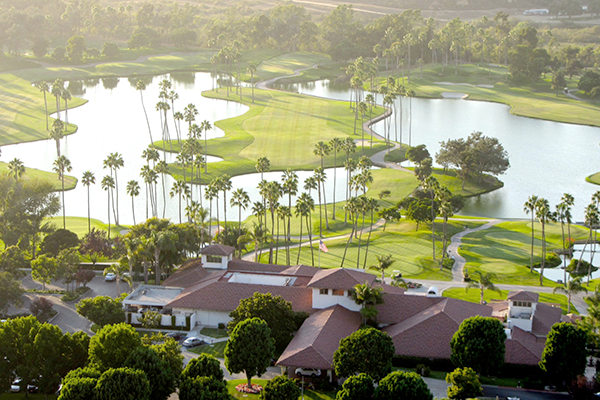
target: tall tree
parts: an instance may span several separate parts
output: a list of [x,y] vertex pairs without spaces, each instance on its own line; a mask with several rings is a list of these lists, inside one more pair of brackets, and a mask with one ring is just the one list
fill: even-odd
[[252,103],[254,103],[254,74],[256,73],[257,69],[257,65],[254,63],[250,63],[247,68],[248,73],[250,73],[251,77],[252,97]]
[[178,196],[179,222],[181,225],[182,221],[182,197],[188,198],[190,194],[190,190],[186,182],[182,180],[176,180],[173,184],[169,194],[171,198]]
[[[357,304],[361,306],[361,315],[363,318],[363,323],[372,322],[376,321],[377,312],[376,305],[385,303],[383,298],[384,294],[382,287],[373,287],[366,282],[363,284],[356,284],[352,293],[352,298]],[[368,372],[366,371],[357,371],[360,372]]]
[[382,283],[385,283],[385,270],[391,266],[395,261],[396,260],[392,259],[392,255],[390,254],[384,255],[380,254],[382,255],[376,255],[377,263],[377,264],[372,265],[370,268],[381,272],[381,279]]
[[[87,187],[88,219],[88,232],[91,232],[91,226],[90,205],[90,193],[89,189],[91,184],[95,184],[96,180],[95,179],[95,175],[90,171],[88,170],[83,173],[82,180],[82,184]],[[135,218],[134,220],[134,225],[135,223]]]
[[530,272],[533,272],[533,266],[534,244],[534,222],[536,205],[538,201],[538,197],[532,194],[525,203],[523,209],[526,214],[531,214],[531,245],[530,268]]
[[66,88],[64,88],[61,93],[61,97],[64,101],[65,105],[65,126],[67,129],[68,125],[68,102],[72,99],[70,91]]
[[548,376],[553,382],[561,384],[571,381],[579,375],[584,374],[586,366],[587,356],[586,344],[587,340],[586,333],[570,323],[564,322],[553,325],[546,339],[546,343],[539,366]]
[[536,216],[541,225],[542,235],[542,255],[540,269],[540,286],[543,286],[543,275],[545,266],[546,256],[546,243],[545,228],[547,224],[556,220],[556,217],[554,213],[550,211],[549,202],[543,198],[539,198],[536,204]]
[[451,359],[454,364],[459,367],[469,367],[473,369],[478,373],[488,375],[499,370],[504,363],[505,355],[505,347],[506,335],[502,324],[497,318],[476,316],[464,320],[452,338],[450,344],[452,351]]
[[[296,199],[295,211],[295,215],[300,218],[300,238],[299,242],[297,259],[296,264],[299,264],[301,248],[302,248],[302,232],[303,224],[302,219],[305,218],[308,234],[311,251],[313,251],[312,240],[312,225],[310,222],[310,216],[314,208],[314,202],[308,193],[303,193]],[[313,253],[312,260],[312,264],[314,267],[314,252]]]
[[[284,172],[282,179],[282,185],[281,185],[283,194],[288,194],[288,206],[291,211],[292,205],[292,196],[296,195],[298,191],[298,177],[296,173],[289,169]],[[287,221],[287,226],[286,249],[286,262],[289,266],[291,262],[290,257],[290,251],[289,246],[291,239],[291,213]]]
[[55,140],[56,147],[57,153],[57,157],[60,157],[60,141],[64,136],[64,130],[65,128],[63,123],[60,119],[56,119],[53,121],[53,125],[51,130],[49,133],[49,138]]
[[553,293],[562,292],[566,294],[568,299],[567,308],[567,314],[569,314],[571,309],[571,301],[572,295],[582,292],[588,293],[586,288],[582,284],[582,277],[578,277],[565,282],[564,286],[558,286],[553,289]]
[[134,197],[137,197],[140,193],[140,188],[139,183],[135,180],[130,180],[127,184],[126,189],[127,193],[131,198],[132,213],[134,226],[136,224],[135,215],[135,210]]
[[[565,203],[567,206],[567,211],[568,215],[570,215],[571,207],[573,207],[574,203],[574,197],[570,194],[565,192],[561,198],[561,202]],[[572,222],[570,218],[567,218],[568,237],[570,241],[571,239],[571,233],[570,228],[571,222]]]
[[[248,207],[250,203],[250,199],[248,194],[243,188],[239,188],[232,192],[232,197],[230,201],[232,207],[238,207],[238,236],[241,236],[242,211]],[[240,258],[241,256],[241,249],[240,251]]]
[[66,222],[65,205],[64,194],[65,190],[64,185],[65,173],[72,171],[72,166],[70,160],[63,155],[56,159],[53,164],[53,169],[58,175],[58,177],[61,181],[62,189],[61,194],[62,198],[63,218],[63,229],[66,229]]
[[245,372],[247,379],[247,385],[251,388],[251,380],[252,376],[256,375],[260,377],[265,372],[270,363],[274,353],[274,339],[271,338],[271,330],[265,321],[258,318],[251,318],[238,323],[232,332],[224,350],[225,365],[230,373],[236,373]]
[[335,205],[336,207],[336,192],[337,170],[337,153],[343,149],[343,143],[344,143],[342,139],[338,137],[334,137],[329,141],[329,146],[334,155],[334,169],[333,202],[332,207],[333,205],[332,219],[335,220],[336,218]]
[[26,171],[25,167],[23,163],[20,159],[16,158],[15,158],[9,162],[7,167],[8,173],[11,176],[15,179],[15,182],[18,182],[25,173]]
[[336,375],[342,377],[349,377],[360,373],[364,373],[376,380],[380,380],[392,371],[392,361],[395,351],[394,345],[391,337],[386,333],[371,327],[367,327],[358,330],[347,337],[340,340],[339,348],[335,352],[333,358]]
[[50,92],[50,87],[46,81],[44,81],[37,83],[36,86],[39,90],[39,91],[43,93],[44,99],[45,110],[46,124],[46,130],[49,130],[49,117],[47,101],[47,96],[46,94]]
[[140,93],[140,97],[147,124],[151,144],[154,142],[152,136],[151,129],[146,109],[144,104],[143,97],[143,92],[146,88],[146,84],[141,79],[136,82],[136,88]]
[[56,102],[56,107],[57,119],[60,120],[60,98],[64,89],[64,81],[61,79],[56,79],[53,83],[51,87],[51,92],[52,94],[55,98]]
[[212,125],[211,124],[208,120],[204,120],[201,124],[201,129],[204,133],[204,138],[205,144],[204,148],[205,152],[205,158],[204,156],[205,161],[204,168],[205,168],[205,172],[207,172],[208,159],[207,148],[207,132],[212,129]]
[[118,175],[117,171],[124,166],[124,161],[122,155],[116,152],[110,154],[104,161],[104,168],[109,168],[112,177],[114,171],[115,189],[115,197],[113,200],[113,212],[115,216],[115,221],[116,225],[119,225],[119,214],[118,179]]
[[108,196],[108,237],[110,240],[110,230],[111,226],[110,213],[111,197],[111,193],[114,187],[114,180],[115,179],[108,175],[102,179],[101,184],[102,189],[106,191]]

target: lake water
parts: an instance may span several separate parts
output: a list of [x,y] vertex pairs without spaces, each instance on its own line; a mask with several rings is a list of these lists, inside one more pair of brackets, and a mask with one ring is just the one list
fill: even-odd
[[[598,244],[594,245],[590,242],[585,249],[582,257],[582,252],[584,248],[584,244],[574,244],[573,259],[577,260],[581,257],[583,261],[591,262],[593,266],[600,267],[600,247]],[[554,268],[544,268],[544,275],[545,277],[554,281],[558,281],[565,282],[565,272],[562,262],[561,265]],[[593,279],[600,277],[600,269],[591,273],[592,280]],[[567,271],[566,276],[567,280],[570,280],[570,275]],[[587,282],[587,275],[583,277],[583,281]],[[568,265],[571,259],[567,259],[566,264]],[[539,272],[539,268],[534,270]]]
[[[504,182],[504,188],[468,200],[462,214],[503,218],[524,218],[523,204],[531,194],[549,199],[551,205],[557,204],[565,191],[575,196],[575,204],[572,213],[577,222],[583,220],[583,210],[590,201],[591,197],[600,187],[586,182],[586,177],[600,170],[600,128],[552,122],[511,115],[508,106],[495,103],[448,99],[409,99],[403,98],[402,142],[409,144],[409,114],[413,114],[410,141],[412,145],[425,144],[433,157],[440,147],[440,142],[450,139],[465,138],[474,131],[481,131],[487,136],[497,137],[508,153],[511,166],[505,174],[498,177]],[[311,95],[346,100],[350,98],[350,89],[325,80],[305,84],[279,85],[278,88]],[[383,122],[374,125],[375,131],[384,133]],[[461,91],[459,86],[449,87],[447,91]],[[392,123],[392,132],[396,131],[395,117]],[[410,103],[412,100],[412,113],[409,113]],[[383,103],[379,97],[378,104]]]
[[[600,188],[585,182],[585,177],[600,170],[600,129],[590,127],[550,122],[511,115],[508,107],[500,104],[459,100],[438,100],[412,99],[412,113],[408,99],[403,99],[402,142],[414,144],[425,143],[432,155],[439,149],[439,141],[469,136],[472,131],[482,131],[485,135],[497,137],[509,154],[511,168],[499,178],[505,183],[504,188],[469,200],[463,214],[505,218],[524,218],[523,204],[531,194],[547,198],[551,204],[557,204],[564,192],[575,195],[574,220],[583,220],[583,210],[593,193]],[[62,140],[61,151],[71,160],[73,167],[71,174],[80,179],[86,169],[95,173],[97,183],[90,188],[92,217],[107,221],[107,196],[100,186],[100,180],[110,172],[103,169],[103,161],[111,151],[123,154],[125,165],[119,172],[120,223],[133,223],[131,200],[125,193],[125,184],[132,179],[138,180],[142,188],[140,196],[134,198],[137,222],[146,217],[143,182],[138,173],[145,162],[140,156],[150,141],[139,93],[126,78],[74,82],[70,87],[75,95],[89,100],[86,105],[69,111],[69,121],[78,125],[79,132]],[[179,111],[189,103],[194,103],[200,112],[196,120],[213,122],[245,113],[248,107],[233,102],[208,99],[201,96],[201,92],[212,88],[212,79],[208,73],[180,73],[152,78],[143,94],[154,140],[160,139],[160,115],[154,110],[158,97],[158,82],[169,77],[179,97],[174,106]],[[50,140],[2,147],[2,159],[7,161],[17,157],[30,167],[51,171],[56,155],[54,143]],[[350,90],[333,85],[326,80],[307,84],[279,86],[285,89],[312,95],[340,99],[350,99]],[[87,217],[87,189],[80,184],[66,195],[67,215]],[[260,178],[258,174],[232,178],[233,188],[242,187],[251,194],[252,202],[259,199],[256,186]],[[178,202],[167,195],[174,179],[167,175],[165,182],[167,193],[166,216],[178,222]],[[338,182],[336,201],[344,198],[344,172],[337,173]],[[332,200],[332,170],[328,170],[328,201]],[[208,133],[208,139],[224,135],[222,131],[216,128]],[[237,220],[237,211],[228,206],[228,220]],[[282,173],[269,173],[264,178],[271,180],[280,179]],[[159,183],[159,216],[162,216],[162,190]],[[310,172],[299,172],[300,187]],[[373,127],[383,135],[383,121]],[[400,128],[393,122],[392,131],[400,132]],[[170,133],[175,138],[175,127],[170,125]],[[194,190],[194,198],[198,199],[198,186]],[[175,157],[167,155],[167,162]],[[208,162],[219,162],[215,157]],[[449,87],[448,91],[461,89]]]

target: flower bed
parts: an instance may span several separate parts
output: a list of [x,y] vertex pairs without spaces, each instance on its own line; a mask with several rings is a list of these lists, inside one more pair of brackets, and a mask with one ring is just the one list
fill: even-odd
[[252,384],[251,387],[248,387],[248,384],[244,383],[246,384],[240,384],[235,387],[238,392],[252,394],[259,394],[263,389],[264,388],[260,385],[256,384]]

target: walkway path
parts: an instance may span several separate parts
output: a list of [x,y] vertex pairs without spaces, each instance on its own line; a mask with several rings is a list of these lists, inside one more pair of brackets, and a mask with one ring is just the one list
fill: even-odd
[[277,90],[269,88],[269,86],[281,79],[298,76],[304,71],[309,69],[316,68],[317,68],[318,64],[317,66],[316,64],[309,67],[302,68],[300,69],[294,70],[292,75],[280,76],[275,77],[264,81],[259,82],[256,84],[256,88],[262,89]]

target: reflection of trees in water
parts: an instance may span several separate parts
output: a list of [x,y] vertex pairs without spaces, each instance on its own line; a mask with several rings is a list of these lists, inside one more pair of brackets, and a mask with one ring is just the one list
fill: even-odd
[[102,83],[104,88],[110,90],[116,88],[119,82],[120,78],[116,77],[108,77],[106,78],[102,78]]
[[127,79],[129,83],[132,88],[136,88],[137,82],[140,81],[144,82],[148,87],[153,81],[155,77],[156,76],[150,76],[144,75],[146,76],[131,76],[127,78]]
[[99,83],[99,79],[97,78],[91,78],[87,79],[84,79],[82,82],[84,87],[88,88],[92,88],[98,85]]
[[75,80],[73,81],[68,81],[68,85],[67,88],[72,95],[77,96],[81,96],[85,94],[86,92],[83,81],[79,80]]
[[174,82],[181,84],[183,84],[186,88],[188,87],[184,85],[194,85],[196,76],[195,72],[175,72],[170,74],[170,76]]

